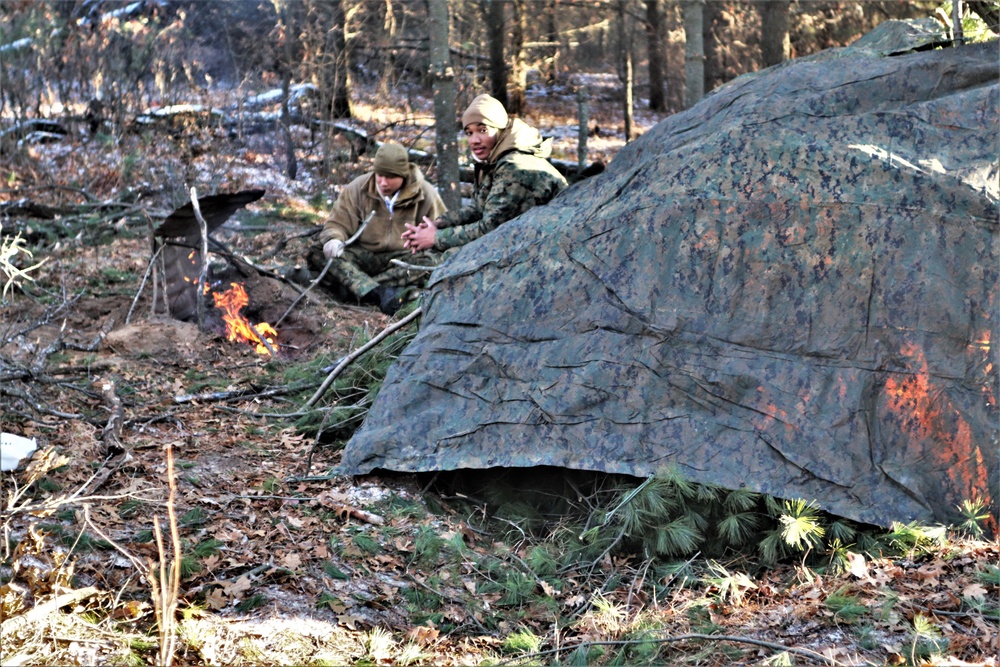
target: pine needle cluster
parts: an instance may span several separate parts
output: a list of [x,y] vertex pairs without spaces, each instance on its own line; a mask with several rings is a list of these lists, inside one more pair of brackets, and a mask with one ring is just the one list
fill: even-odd
[[[417,324],[412,324],[406,328],[394,333],[353,362],[334,381],[313,410],[298,419],[294,424],[298,431],[314,437],[323,442],[346,440],[360,425],[379,392],[388,370],[416,334]],[[370,333],[359,332],[358,348],[372,338]]]
[[859,531],[855,523],[823,513],[815,502],[798,499],[780,499],[742,489],[728,490],[715,485],[690,482],[672,470],[663,470],[636,486],[622,488],[604,518],[603,526],[620,530],[623,548],[642,551],[648,557],[681,558],[699,552],[711,558],[729,552],[754,553],[762,564],[773,564],[791,557],[811,554],[830,558],[842,545],[855,543]]

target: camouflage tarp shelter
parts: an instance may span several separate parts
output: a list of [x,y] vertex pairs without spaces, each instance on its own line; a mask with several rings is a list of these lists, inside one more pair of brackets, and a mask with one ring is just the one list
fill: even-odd
[[952,521],[961,500],[982,498],[997,512],[1000,482],[998,427],[998,157],[1000,153],[1000,54],[997,43],[915,51],[898,39],[922,36],[911,26],[895,23],[856,43],[736,79],[688,110],[665,119],[619,153],[606,170],[464,248],[432,275],[420,331],[392,368],[362,427],[346,445],[341,470],[346,473],[550,466],[647,476],[667,465],[694,481],[818,501],[823,510],[880,526],[896,521]]

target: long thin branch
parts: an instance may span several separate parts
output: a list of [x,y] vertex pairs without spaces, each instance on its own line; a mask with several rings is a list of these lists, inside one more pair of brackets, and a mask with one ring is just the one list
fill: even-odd
[[203,330],[205,323],[205,288],[208,270],[208,247],[207,224],[201,212],[197,195],[196,188],[192,187],[190,191],[191,202],[195,216],[199,224],[201,239],[201,267],[196,292],[196,306],[199,329]]
[[235,398],[263,398],[282,395],[304,388],[308,388],[312,382],[302,387],[296,387],[289,385],[285,385],[262,390],[246,389],[241,389],[218,392],[209,392],[198,394],[186,394],[175,396],[174,402],[180,404],[197,401],[204,402],[224,401]]
[[331,257],[326,263],[319,275],[303,290],[289,306],[281,317],[274,324],[275,328],[283,322],[283,321],[299,302],[311,290],[323,279],[330,268],[333,262],[336,258]]
[[160,245],[149,262],[126,317],[125,324],[128,325],[129,323],[135,307],[143,291],[146,282],[164,246]]
[[[317,285],[326,275],[336,258],[330,257],[320,273],[298,296],[274,325],[276,327],[281,323],[305,295]],[[366,217],[359,226],[356,232],[344,242],[345,248],[358,240],[375,215],[374,209]]]
[[355,360],[394,332],[405,326],[421,315],[422,309],[418,307],[404,318],[388,326],[384,330],[374,337],[367,343],[345,357],[341,361],[330,373],[311,398],[304,404],[302,409],[312,407],[324,394],[335,379]]
[[24,391],[7,386],[0,386],[0,395],[5,395],[20,398],[38,413],[47,414],[64,419],[81,419],[85,415],[77,413],[66,413],[49,408],[38,402]]
[[777,651],[793,653],[831,667],[848,667],[845,663],[839,662],[833,658],[808,649],[786,646],[778,643],[746,637],[726,635],[714,635],[693,633],[669,637],[651,638],[639,640],[601,641],[585,641],[573,646],[566,646],[556,649],[552,649],[519,656],[515,659],[497,663],[498,666],[515,664],[544,656],[562,653],[577,649],[581,646],[627,646],[644,644],[660,644],[694,640],[713,641],[726,641],[749,644],[759,646]]

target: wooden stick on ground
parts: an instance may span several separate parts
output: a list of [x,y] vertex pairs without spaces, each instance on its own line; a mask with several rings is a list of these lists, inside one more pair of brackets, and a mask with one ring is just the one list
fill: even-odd
[[384,330],[374,337],[367,343],[345,357],[340,362],[330,373],[311,398],[303,405],[303,409],[311,407],[322,397],[332,383],[334,379],[340,375],[346,367],[363,354],[394,332],[405,326],[421,315],[422,309],[418,307],[404,318],[388,326]]
[[[149,277],[162,250],[163,246],[161,244],[157,249],[147,266],[145,273],[141,281],[126,317],[125,324],[128,325],[136,305],[143,290],[146,282]],[[154,295],[153,300],[155,305],[156,291],[154,288]]]

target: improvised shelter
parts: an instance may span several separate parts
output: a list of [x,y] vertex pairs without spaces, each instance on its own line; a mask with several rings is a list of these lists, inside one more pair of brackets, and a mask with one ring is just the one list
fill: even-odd
[[961,500],[981,498],[998,514],[998,259],[1000,76],[998,42],[928,51],[937,36],[909,23],[890,22],[853,44],[737,78],[689,109],[661,122],[618,154],[604,174],[584,181],[466,247],[432,274],[420,331],[392,368],[364,423],[345,447],[341,472],[360,475],[376,469],[419,471],[543,465],[646,476],[667,465],[693,481],[811,500],[833,514],[883,526],[895,521],[952,521]]

